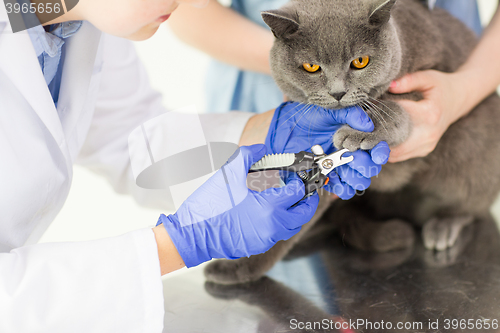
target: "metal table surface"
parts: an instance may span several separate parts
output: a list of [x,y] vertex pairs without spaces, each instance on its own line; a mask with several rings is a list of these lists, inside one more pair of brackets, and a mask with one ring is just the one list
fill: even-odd
[[164,279],[165,314],[165,332],[186,333],[208,332],[213,333],[335,332],[499,332],[500,308],[500,235],[493,216],[478,221],[464,230],[455,246],[447,251],[436,253],[425,250],[420,241],[410,250],[380,254],[361,252],[345,247],[338,237],[325,234],[294,251],[289,259],[280,262],[261,280],[248,284],[228,286],[205,283],[202,267],[193,268]]

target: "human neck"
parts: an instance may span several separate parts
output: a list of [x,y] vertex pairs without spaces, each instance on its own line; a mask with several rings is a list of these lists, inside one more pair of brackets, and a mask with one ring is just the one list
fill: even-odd
[[[79,6],[78,5],[69,12],[64,9],[66,9],[64,0],[62,2],[64,8],[60,8],[66,12],[62,15],[52,20],[48,21],[46,16],[44,16],[44,13],[35,13],[42,24],[44,26],[70,21],[80,20],[84,20],[84,19],[79,10]],[[38,5],[49,6],[54,4],[54,2],[50,0],[30,0],[37,9]]]

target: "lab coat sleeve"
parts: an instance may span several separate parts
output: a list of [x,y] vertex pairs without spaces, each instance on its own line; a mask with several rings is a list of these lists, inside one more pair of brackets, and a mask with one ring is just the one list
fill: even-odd
[[[151,88],[145,69],[139,60],[132,42],[108,35],[103,35],[103,54],[102,77],[93,120],[87,138],[78,158],[77,163],[84,165],[93,171],[106,177],[118,193],[132,194],[139,203],[145,206],[170,211],[174,210],[169,190],[148,190],[142,189],[136,185],[132,172],[128,148],[128,137],[133,130],[148,120],[167,112],[162,103],[162,96]],[[253,114],[246,112],[230,112],[225,114],[212,114],[200,115],[201,124],[207,141],[220,141],[238,143],[242,132],[248,120]],[[180,133],[190,132],[192,118],[180,113],[173,112],[169,116],[169,126],[163,136],[169,144],[176,145],[176,138],[180,137]],[[179,89],[189,89],[189,87],[179,87]],[[192,103],[186,101],[187,106]]]
[[5,333],[36,332],[45,333],[71,332],[76,333],[109,332],[161,332],[163,325],[163,298],[160,271],[154,234],[150,228],[129,233],[118,237],[86,242],[62,243],[47,243],[17,248],[8,253],[0,253],[0,332]]

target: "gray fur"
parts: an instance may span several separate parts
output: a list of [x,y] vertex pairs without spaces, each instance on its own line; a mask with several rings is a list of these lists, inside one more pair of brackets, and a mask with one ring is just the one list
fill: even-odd
[[[362,106],[376,124],[373,133],[359,132],[345,125],[333,137],[336,148],[369,149],[383,140],[394,146],[404,141],[411,132],[410,117],[395,101],[402,98],[417,100],[421,97],[417,93],[398,96],[386,92],[391,81],[408,73],[428,69],[453,72],[464,62],[476,44],[476,37],[464,25],[443,10],[436,9],[431,12],[417,0],[368,0],[356,1],[334,0],[292,0],[279,10],[263,13],[263,18],[277,36],[271,54],[271,64],[273,77],[283,92],[292,100],[336,109],[354,105]],[[373,178],[370,189],[363,195],[344,202],[336,201],[323,217],[320,211],[309,224],[315,223],[318,219],[329,220],[337,226],[345,241],[356,248],[372,251],[388,251],[412,246],[415,236],[411,224],[423,228],[424,243],[428,249],[442,250],[453,246],[462,228],[486,213],[500,190],[500,99],[497,94],[491,94],[467,116],[454,123],[443,136],[434,151],[426,157],[385,165],[378,177]],[[221,283],[235,283],[258,278],[289,251],[270,251],[257,259],[253,258],[209,265],[206,271],[209,280]],[[349,67],[351,60],[366,55],[371,56],[367,68],[356,70]],[[311,74],[302,69],[302,63],[319,64],[323,70]],[[340,93],[346,93],[338,102],[335,97]],[[247,263],[251,262],[252,275],[248,273]],[[225,265],[222,271],[215,265]],[[298,242],[301,234],[292,241]],[[234,271],[246,271],[239,275]],[[279,246],[288,249],[292,246]]]

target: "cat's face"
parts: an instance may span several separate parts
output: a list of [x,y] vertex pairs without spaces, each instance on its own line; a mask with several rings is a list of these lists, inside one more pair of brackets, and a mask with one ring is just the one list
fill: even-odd
[[359,0],[355,1],[335,0],[293,0],[281,9],[262,13],[264,20],[271,28],[276,38],[271,54],[271,66],[273,77],[284,94],[294,101],[319,105],[326,108],[341,108],[358,104],[369,103],[371,97],[378,97],[387,90],[390,83],[398,74],[401,66],[401,49],[395,27],[390,20],[390,11],[395,0]]

